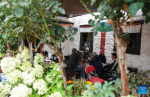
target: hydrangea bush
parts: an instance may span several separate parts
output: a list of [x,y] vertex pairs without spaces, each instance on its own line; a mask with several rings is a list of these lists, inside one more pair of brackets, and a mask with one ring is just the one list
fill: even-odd
[[[52,63],[49,67],[48,69],[50,69],[50,72],[45,72],[43,65],[44,58],[42,54],[36,54],[36,56],[34,58],[34,67],[32,67],[32,65],[29,61],[29,50],[25,47],[21,54],[19,53],[15,56],[17,57],[7,57],[2,59],[1,62],[1,66],[3,73],[7,75],[7,80],[6,85],[2,85],[4,84],[0,83],[0,97],[8,97],[6,96],[10,95],[10,97],[61,97],[65,95],[65,92],[62,84],[63,84],[62,76],[61,75],[61,71],[59,66],[60,65],[53,62]],[[23,61],[21,64],[21,59],[23,59]]]

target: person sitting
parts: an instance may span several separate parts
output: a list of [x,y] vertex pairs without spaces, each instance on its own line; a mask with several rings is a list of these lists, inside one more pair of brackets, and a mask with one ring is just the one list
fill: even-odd
[[114,62],[110,64],[108,63],[105,64],[108,65],[110,66],[110,68],[109,70],[115,71],[117,69],[118,65],[117,58],[117,54],[116,53],[112,53],[112,56],[111,56],[114,61]]
[[81,60],[82,64],[87,63],[88,63],[90,56],[91,58],[91,53],[89,52],[89,48],[87,47],[86,46],[85,50],[81,55]]
[[51,58],[52,54],[47,52],[48,51],[44,51],[43,54],[43,55],[45,59],[44,60],[45,62],[50,61],[51,61]]
[[83,64],[82,66],[80,61],[81,59],[81,55],[80,57],[79,53],[77,53],[75,48],[73,48],[72,51],[72,53],[69,60],[69,64],[74,71],[80,71],[80,77],[84,78],[85,71],[85,67]]
[[97,74],[100,75],[103,69],[103,66],[101,61],[99,57],[96,52],[93,52],[91,55],[91,62],[90,60],[89,65],[92,65],[94,67]]

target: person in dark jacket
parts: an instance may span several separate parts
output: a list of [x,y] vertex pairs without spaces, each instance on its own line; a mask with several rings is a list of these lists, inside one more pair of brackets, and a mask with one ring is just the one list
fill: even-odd
[[103,69],[103,66],[101,61],[99,57],[96,53],[97,52],[93,52],[91,55],[91,60],[89,64],[90,65],[92,65],[95,69],[97,74],[100,75]]
[[70,65],[74,71],[80,71],[80,77],[84,78],[85,70],[85,66],[83,65],[79,65],[81,64],[80,60],[81,62],[81,58],[79,54],[80,53],[77,53],[75,48],[73,48],[72,51],[72,53],[70,57],[69,62]]

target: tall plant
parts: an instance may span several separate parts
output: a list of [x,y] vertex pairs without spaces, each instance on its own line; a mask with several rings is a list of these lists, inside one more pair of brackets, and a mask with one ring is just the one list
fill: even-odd
[[[149,12],[150,12],[149,6],[150,2],[146,0],[80,0],[80,1],[82,4],[86,9],[86,10],[94,16],[95,16],[96,20],[92,20],[92,19],[89,20],[89,24],[93,26],[93,28],[92,30],[94,35],[97,35],[97,32],[99,28],[100,22],[101,20],[108,19],[108,24],[113,24],[114,35],[115,39],[115,45],[117,49],[118,60],[119,66],[121,73],[121,79],[123,83],[122,86],[122,95],[124,96],[128,95],[128,81],[126,72],[127,70],[126,55],[125,57],[126,46],[124,43],[123,37],[123,33],[121,27],[123,24],[125,27],[127,26],[126,21],[130,18],[132,18],[136,14],[138,10],[142,9],[143,15],[145,15],[145,21],[147,24],[150,20]],[[91,6],[95,7],[97,13],[98,12],[101,13],[97,15],[93,14],[87,6],[86,4],[89,4],[90,2]],[[131,24],[133,21],[134,20],[131,20]]]
[[[62,50],[61,45],[61,43],[68,39],[71,41],[72,41],[75,39],[71,36],[76,34],[78,30],[76,28],[70,27],[70,31],[66,32],[64,28],[60,25],[59,24],[57,20],[58,13],[65,14],[65,10],[61,7],[59,7],[63,4],[61,3],[57,0],[16,0],[6,0],[0,3],[0,10],[1,24],[6,28],[11,30],[11,34],[16,34],[25,33],[27,36],[30,35],[30,39],[34,39],[32,37],[38,38],[38,39],[42,41],[39,43],[43,43],[48,45],[51,50],[55,53],[59,60],[59,63],[61,68],[63,80],[64,88],[66,88],[67,84],[64,67]],[[56,22],[53,22],[52,19],[56,18]],[[48,38],[49,36],[49,40]]]

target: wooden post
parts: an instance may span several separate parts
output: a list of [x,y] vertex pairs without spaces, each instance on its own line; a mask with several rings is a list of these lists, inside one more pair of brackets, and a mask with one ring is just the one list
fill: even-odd
[[28,42],[29,44],[29,48],[30,58],[30,62],[32,65],[33,67],[33,57],[32,46],[32,42]]

